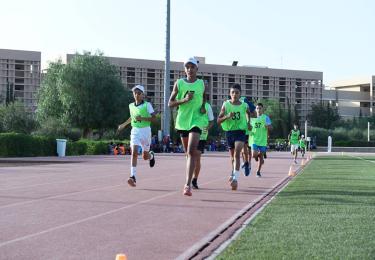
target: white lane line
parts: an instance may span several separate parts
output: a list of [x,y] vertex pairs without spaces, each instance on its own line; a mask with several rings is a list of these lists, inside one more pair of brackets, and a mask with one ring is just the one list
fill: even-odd
[[[74,192],[58,195],[46,197],[38,199],[34,199],[27,201],[19,202],[2,206],[0,206],[0,209],[7,208],[15,206],[23,205],[31,203],[54,199],[59,198],[80,194],[93,191],[102,190],[118,187],[125,186],[127,187],[125,180],[124,183],[118,185],[114,185],[102,187],[99,187],[87,190],[82,191]],[[145,179],[144,182],[158,180],[160,179],[160,177],[157,177],[153,178]],[[167,176],[170,177],[178,176],[181,174],[176,174],[174,175]],[[111,177],[109,174],[107,177]],[[114,175],[112,176],[116,176],[118,175]],[[130,190],[132,189],[128,189],[126,190]]]
[[[105,216],[130,208],[156,200],[160,198],[163,198],[179,192],[181,191],[179,190],[177,191],[169,192],[169,193],[162,195],[157,196],[150,199],[145,200],[135,203],[116,209],[112,210],[99,214],[91,216],[86,218],[71,222],[51,228],[35,233],[24,236],[14,239],[0,243],[0,248],[5,246],[11,244],[32,238],[41,235],[54,231],[68,227],[78,224],[79,224],[92,220]],[[212,181],[201,184],[204,185],[227,179],[227,177],[223,178],[216,179]]]
[[133,204],[109,211],[96,215],[92,216],[79,220],[61,225],[35,233],[21,237],[1,243],[0,244],[0,248],[13,243],[22,241],[31,238],[48,233],[54,231],[64,228],[68,227],[88,221],[102,217],[111,214],[118,212],[122,210],[130,208],[139,205],[147,203],[160,198],[166,197],[172,194],[176,193],[176,191],[174,191],[163,195],[157,196],[153,198],[135,203]]
[[349,154],[347,154],[348,156],[362,160],[372,163],[375,163],[375,161],[371,161],[358,156],[354,156]]
[[[34,187],[48,185],[62,184],[65,183],[74,182],[83,180],[96,179],[104,178],[108,177],[112,177],[116,176],[121,175],[121,173],[117,173],[119,174],[106,175],[91,177],[80,178],[67,180],[68,181],[57,182],[53,182],[41,183],[32,185],[24,186],[20,186],[4,189],[0,189],[0,192],[4,191],[8,191],[12,190],[29,188]],[[64,178],[68,177],[69,176],[64,176]]]

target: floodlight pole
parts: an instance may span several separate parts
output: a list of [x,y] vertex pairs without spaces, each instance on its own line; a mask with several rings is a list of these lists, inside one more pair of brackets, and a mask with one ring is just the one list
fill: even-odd
[[164,110],[163,117],[162,115],[163,136],[170,135],[170,110],[168,106],[168,103],[170,95],[170,0],[167,0],[167,5],[166,38],[166,52],[165,61],[164,82],[164,107],[163,105]]

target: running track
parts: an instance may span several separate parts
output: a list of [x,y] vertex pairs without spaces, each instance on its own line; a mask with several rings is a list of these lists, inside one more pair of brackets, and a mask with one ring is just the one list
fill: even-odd
[[280,153],[272,152],[266,160],[262,178],[255,178],[253,169],[250,177],[239,176],[239,190],[232,192],[227,181],[230,169],[228,153],[207,153],[202,158],[202,168],[199,183],[201,189],[193,192],[193,197],[182,196],[182,192],[185,176],[185,157],[181,154],[156,154],[156,166],[150,169],[147,162],[139,161],[137,169],[137,188],[130,188],[126,182],[128,176],[130,157],[101,156],[52,158],[33,158],[20,160],[35,162],[47,161],[49,163],[24,163],[8,161],[0,164],[0,259],[87,259],[114,260],[117,253],[125,253],[129,259],[166,259],[185,258],[246,207],[253,203],[287,177],[291,162],[290,153]]

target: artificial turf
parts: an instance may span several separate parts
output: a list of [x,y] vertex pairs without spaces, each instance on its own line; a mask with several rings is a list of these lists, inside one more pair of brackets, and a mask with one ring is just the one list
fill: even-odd
[[304,169],[302,173],[295,177],[284,190],[279,193],[275,198],[216,259],[375,259],[375,157],[348,156],[325,156],[317,157]]

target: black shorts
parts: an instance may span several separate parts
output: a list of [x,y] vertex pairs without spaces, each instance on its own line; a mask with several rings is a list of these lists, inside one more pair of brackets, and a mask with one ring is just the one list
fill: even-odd
[[199,150],[200,150],[203,155],[204,151],[206,144],[206,140],[199,140],[198,149]]
[[245,143],[246,139],[246,132],[242,130],[236,130],[232,131],[228,131],[226,132],[227,142],[229,148],[232,149],[234,148],[235,144],[236,141],[240,141]]
[[249,135],[246,135],[245,145],[248,145]]
[[177,131],[180,135],[181,138],[185,138],[188,137],[190,132],[193,132],[201,134],[202,132],[202,130],[198,127],[194,127],[189,130],[177,130]]

